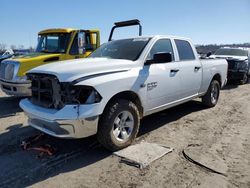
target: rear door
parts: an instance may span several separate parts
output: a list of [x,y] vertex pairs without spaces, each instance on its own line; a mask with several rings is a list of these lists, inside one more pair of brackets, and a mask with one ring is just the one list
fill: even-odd
[[144,67],[144,73],[146,76],[145,87],[147,87],[147,110],[153,110],[165,105],[171,102],[173,102],[179,99],[180,81],[179,71],[179,67],[178,62],[175,61],[174,53],[171,41],[170,39],[158,39],[154,44],[148,54],[147,61],[153,59],[154,54],[161,52],[170,53],[172,54],[172,62],[156,64],[146,65]]
[[193,47],[191,46],[190,42],[185,40],[175,39],[175,43],[178,53],[178,57],[180,68],[179,74],[181,79],[181,89],[180,94],[182,99],[185,98],[191,97],[195,95],[199,92],[201,86],[202,76],[202,68],[200,60],[195,56]]

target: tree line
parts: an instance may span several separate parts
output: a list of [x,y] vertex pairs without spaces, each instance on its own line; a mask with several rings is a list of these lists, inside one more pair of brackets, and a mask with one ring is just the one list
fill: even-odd
[[244,43],[240,44],[223,44],[219,45],[215,44],[203,45],[196,45],[197,52],[200,54],[206,54],[210,52],[213,53],[217,50],[222,47],[241,47],[250,48],[250,43]]
[[34,49],[31,45],[29,48],[25,48],[25,46],[23,45],[10,45],[8,48],[8,45],[4,43],[0,43],[0,54],[4,53],[6,50],[11,49],[14,51],[21,50],[29,50],[30,52],[34,51]]

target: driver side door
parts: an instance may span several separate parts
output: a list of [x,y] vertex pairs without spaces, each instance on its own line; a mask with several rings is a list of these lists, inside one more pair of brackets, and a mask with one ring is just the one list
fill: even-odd
[[172,62],[162,63],[157,63],[148,65],[144,65],[144,70],[147,75],[145,85],[147,88],[147,111],[152,111],[163,108],[167,105],[179,99],[180,85],[179,66],[178,62],[175,62],[175,57],[173,47],[170,39],[160,39],[155,42],[150,51],[147,57],[148,60],[153,59],[154,54],[163,52],[164,53],[172,53]]

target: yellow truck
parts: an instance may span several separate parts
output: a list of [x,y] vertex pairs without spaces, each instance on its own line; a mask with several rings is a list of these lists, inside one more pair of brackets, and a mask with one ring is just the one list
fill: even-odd
[[70,59],[81,58],[85,58],[97,48],[100,46],[100,34],[99,30],[83,30],[67,28],[60,28],[56,29],[50,29],[44,30],[38,33],[38,42],[37,47],[35,52],[25,55],[16,57],[2,61],[0,67],[0,82],[2,91],[8,95],[19,96],[28,96],[32,94],[30,89],[31,85],[30,81],[27,80],[26,73],[30,70],[38,66],[57,61],[61,61]]

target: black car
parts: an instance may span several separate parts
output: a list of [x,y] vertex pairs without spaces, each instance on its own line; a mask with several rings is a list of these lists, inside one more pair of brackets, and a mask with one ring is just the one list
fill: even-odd
[[250,76],[250,49],[246,48],[233,48],[225,47],[219,49],[212,55],[209,57],[218,58],[223,58],[227,60],[228,64],[228,81],[235,80],[233,81],[238,81],[242,84],[244,84],[248,83],[248,80]]

